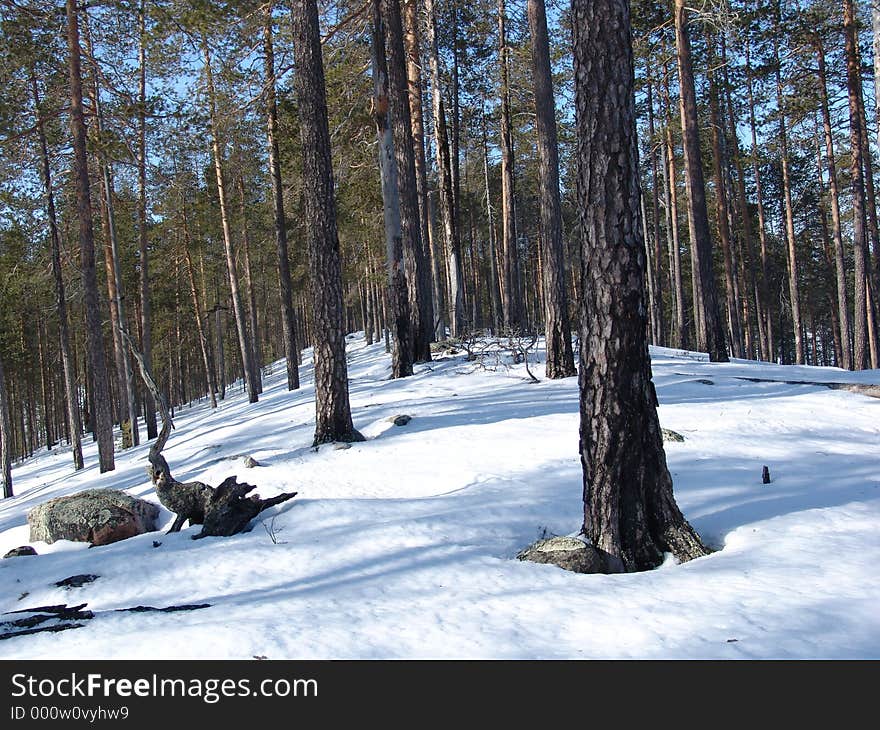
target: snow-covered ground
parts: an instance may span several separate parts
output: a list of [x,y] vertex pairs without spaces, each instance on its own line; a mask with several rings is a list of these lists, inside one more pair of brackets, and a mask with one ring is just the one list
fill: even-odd
[[[390,381],[390,360],[381,347],[348,337],[353,418],[368,441],[343,449],[310,449],[314,412],[311,366],[302,368],[303,389],[289,393],[281,363],[267,376],[261,401],[253,406],[236,390],[212,414],[205,404],[180,410],[165,454],[177,479],[217,483],[230,474],[257,485],[262,496],[297,490],[299,497],[262,515],[248,534],[192,541],[197,526],[173,535],[151,533],[103,547],[67,542],[33,543],[40,556],[0,560],[0,613],[39,605],[87,603],[97,616],[80,629],[0,641],[0,658],[587,658],[651,658],[880,657],[880,399],[819,386],[746,380],[880,383],[880,371],[856,374],[830,369],[752,363],[710,364],[700,355],[663,349],[652,350],[662,425],[685,435],[685,442],[665,444],[679,506],[708,543],[719,550],[708,557],[639,574],[581,575],[513,559],[519,550],[543,535],[576,533],[582,521],[577,379],[528,383],[522,366],[478,371],[459,354],[417,367],[415,377]],[[117,455],[117,471],[99,476],[95,447],[88,443],[85,470],[74,474],[67,450],[43,453],[12,470],[17,497],[0,501],[0,553],[28,543],[27,510],[50,498],[92,487],[114,487],[157,502],[145,473],[146,445]],[[114,613],[118,607],[211,603],[208,609],[177,613]],[[53,582],[78,573],[95,573],[101,578],[80,588],[55,588]],[[414,417],[406,427],[388,421],[399,413]],[[769,465],[773,483],[762,485],[761,467]],[[245,470],[244,456],[251,455],[263,465]],[[166,530],[174,517],[162,510]]]

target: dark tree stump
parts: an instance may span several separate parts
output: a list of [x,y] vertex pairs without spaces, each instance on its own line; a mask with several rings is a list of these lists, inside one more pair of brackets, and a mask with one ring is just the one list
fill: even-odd
[[137,350],[127,333],[121,331],[137,363],[146,386],[153,396],[160,412],[163,427],[148,453],[150,465],[147,469],[161,504],[177,515],[169,533],[179,531],[187,521],[192,525],[202,525],[202,529],[194,539],[210,536],[230,536],[243,531],[251,520],[264,510],[293,498],[297,493],[284,493],[265,500],[256,495],[246,496],[257,487],[244,483],[238,485],[236,477],[228,477],[217,489],[201,482],[181,483],[172,476],[169,465],[161,452],[174,427],[164,397],[155,382],[142,356]]

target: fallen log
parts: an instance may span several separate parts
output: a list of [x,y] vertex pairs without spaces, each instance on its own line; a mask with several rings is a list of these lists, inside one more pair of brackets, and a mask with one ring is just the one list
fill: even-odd
[[142,378],[147,388],[151,393],[160,412],[162,427],[148,454],[150,465],[147,469],[161,504],[177,515],[168,533],[179,531],[187,521],[191,525],[202,525],[202,529],[193,539],[211,536],[230,536],[243,531],[252,519],[265,510],[295,497],[297,493],[286,493],[267,499],[262,499],[256,494],[246,496],[257,487],[244,483],[239,484],[235,476],[228,477],[217,489],[201,482],[182,483],[175,479],[165,458],[161,453],[174,426],[164,397],[154,380],[142,356],[127,333],[120,328],[121,335],[126,341],[138,366]]

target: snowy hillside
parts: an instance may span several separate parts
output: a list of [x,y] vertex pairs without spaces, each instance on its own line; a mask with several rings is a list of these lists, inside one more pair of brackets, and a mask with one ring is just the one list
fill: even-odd
[[[630,575],[581,575],[512,559],[519,550],[543,535],[575,533],[582,522],[577,380],[544,381],[542,365],[531,364],[541,383],[527,383],[523,366],[479,371],[460,354],[416,367],[415,377],[389,381],[390,360],[381,347],[350,335],[348,342],[354,424],[368,439],[347,449],[311,449],[314,409],[310,367],[303,367],[303,389],[289,394],[282,365],[276,364],[259,403],[251,406],[237,390],[212,414],[205,404],[177,411],[176,428],[164,453],[178,479],[218,483],[231,474],[257,486],[262,496],[297,490],[299,497],[264,514],[249,534],[193,541],[194,527],[173,535],[151,533],[96,549],[77,543],[33,544],[40,556],[0,560],[0,613],[40,605],[87,603],[97,616],[80,629],[0,641],[0,658],[523,658],[880,657],[880,400],[840,389],[782,381],[880,383],[880,374],[750,363],[710,364],[697,354],[653,349],[661,424],[684,435],[685,442],[665,444],[679,506],[716,553],[686,564]],[[90,487],[115,487],[157,502],[145,473],[146,445],[117,455],[117,471],[99,476],[93,444],[88,444],[86,469],[75,475],[67,451],[45,453],[13,468],[16,498],[0,501],[0,553],[28,543],[27,510],[48,499]],[[119,607],[209,603],[211,608],[183,613],[113,613]],[[101,576],[82,588],[55,588],[54,582],[80,572]],[[389,422],[399,413],[413,416],[405,427]],[[774,481],[763,486],[760,469],[767,464]],[[243,468],[249,454],[263,466]],[[166,530],[174,518],[163,510]]]

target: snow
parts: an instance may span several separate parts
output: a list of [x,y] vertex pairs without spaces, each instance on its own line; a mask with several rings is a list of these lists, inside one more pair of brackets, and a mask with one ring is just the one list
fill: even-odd
[[[418,366],[413,378],[390,380],[390,360],[381,345],[366,346],[359,335],[347,339],[353,421],[368,440],[345,449],[311,449],[314,411],[311,365],[302,368],[303,389],[288,393],[283,363],[274,363],[259,403],[251,405],[237,387],[213,414],[205,403],[177,411],[176,428],[164,452],[177,479],[218,483],[231,474],[258,486],[262,496],[297,490],[300,496],[263,514],[248,534],[192,541],[198,526],[170,536],[155,532],[99,548],[69,542],[33,543],[40,556],[0,560],[0,612],[50,604],[87,602],[97,616],[80,629],[0,641],[0,658],[472,658],[880,658],[880,448],[880,400],[840,389],[784,381],[880,384],[880,371],[851,373],[832,368],[796,367],[742,361],[715,365],[696,353],[652,348],[661,424],[686,436],[685,442],[665,444],[682,512],[717,552],[680,566],[671,559],[655,571],[623,575],[582,575],[513,559],[519,550],[542,536],[576,534],[582,519],[577,378],[529,383],[522,365],[480,370],[458,353]],[[42,452],[12,470],[17,497],[0,501],[0,554],[28,542],[27,511],[44,500],[90,487],[112,487],[157,502],[145,472],[147,445],[117,454],[117,470],[99,476],[95,446],[87,443],[85,471],[73,473],[69,451]],[[114,613],[120,607],[210,603],[210,609],[177,613]],[[54,582],[77,573],[95,573],[101,578],[81,588],[57,589]],[[398,413],[414,417],[406,427],[389,422]],[[763,486],[760,469],[767,464],[773,481]],[[263,466],[244,469],[247,454]],[[162,509],[164,530],[174,517]]]

